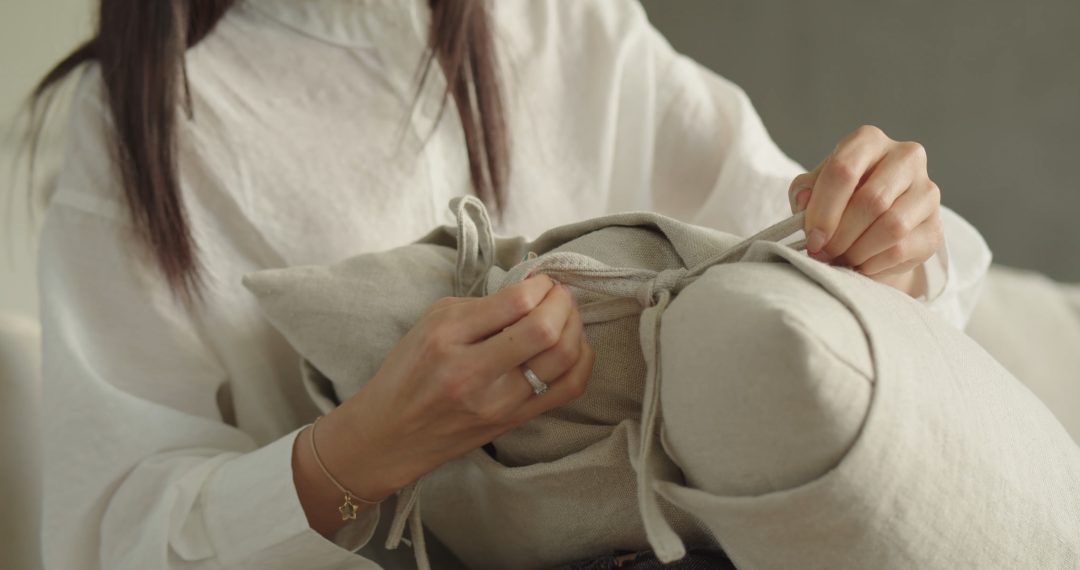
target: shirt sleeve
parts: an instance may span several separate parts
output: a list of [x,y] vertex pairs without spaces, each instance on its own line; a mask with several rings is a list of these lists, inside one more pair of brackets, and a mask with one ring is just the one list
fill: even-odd
[[[806,170],[786,155],[772,139],[746,93],[735,84],[676,51],[647,20],[641,7],[633,2],[633,9],[640,12],[639,23],[646,28],[648,54],[638,59],[654,66],[658,84],[655,88],[656,117],[652,180],[651,209],[689,222],[740,235],[750,235],[791,214],[787,190],[793,178]],[[980,233],[953,211],[942,206],[942,217],[946,238],[941,248],[926,262],[927,294],[919,299],[929,308],[962,330],[971,315],[992,256]]]
[[216,398],[228,375],[183,304],[177,302],[153,263],[132,236],[109,159],[103,107],[88,90],[86,75],[77,92],[68,131],[64,166],[44,218],[38,254],[44,385],[43,553],[47,568],[84,569],[108,568],[171,569],[244,567],[261,568],[368,569],[380,566],[353,553],[369,540],[377,523],[379,509],[373,509],[328,540],[309,528],[292,480],[291,459],[296,430],[264,446],[223,419]]

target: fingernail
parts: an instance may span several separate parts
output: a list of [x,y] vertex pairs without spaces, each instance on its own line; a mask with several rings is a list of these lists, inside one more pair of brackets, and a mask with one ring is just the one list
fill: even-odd
[[807,250],[811,253],[819,253],[827,241],[825,234],[820,229],[813,229],[807,237]]
[[796,200],[797,212],[801,211],[805,209],[810,198],[810,188],[804,188],[796,193]]

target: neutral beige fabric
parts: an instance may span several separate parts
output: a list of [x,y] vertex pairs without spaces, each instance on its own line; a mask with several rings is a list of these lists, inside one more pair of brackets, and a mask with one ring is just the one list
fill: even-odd
[[495,240],[480,202],[472,198],[452,200],[458,227],[441,227],[416,243],[393,251],[359,256],[329,269],[295,268],[257,272],[244,278],[270,319],[305,357],[309,391],[324,411],[366,382],[393,342],[365,344],[366,334],[401,335],[424,307],[440,295],[486,295],[538,271],[571,285],[599,359],[587,395],[495,440],[496,459],[480,450],[440,467],[400,493],[387,547],[396,547],[407,520],[414,540],[422,536],[420,521],[471,568],[541,568],[619,548],[653,548],[665,562],[682,557],[686,544],[719,541],[741,568],[1016,568],[1071,568],[1080,562],[1080,451],[1045,407],[978,346],[919,302],[859,275],[816,262],[789,246],[773,243],[802,227],[797,215],[745,241],[649,213],[618,214],[555,228],[529,244],[519,239]]
[[[498,463],[480,451],[471,456],[474,463],[451,463],[424,479],[424,500],[434,501],[423,520],[470,568],[541,568],[622,548],[648,548],[647,530],[642,523],[639,504],[647,504],[648,520],[672,519],[679,534],[697,543],[715,543],[689,516],[658,504],[647,486],[652,473],[636,475],[630,459],[659,467],[654,441],[641,446],[641,430],[654,431],[657,400],[643,395],[655,391],[648,378],[648,355],[655,353],[655,341],[640,340],[638,314],[655,303],[656,286],[666,278],[680,280],[687,269],[737,245],[741,239],[650,213],[629,213],[593,219],[553,229],[530,244],[520,239],[495,240],[483,204],[470,196],[450,202],[459,224],[437,229],[416,244],[381,253],[361,255],[331,267],[302,267],[263,271],[247,275],[243,283],[257,295],[269,319],[313,366],[306,366],[309,391],[324,410],[354,393],[371,377],[395,343],[435,299],[448,295],[486,295],[540,270],[574,287],[591,345],[598,347],[595,371],[587,395],[495,440]],[[411,535],[420,536],[419,484],[404,491],[387,546],[397,547],[408,514],[413,514]],[[495,537],[507,528],[534,529],[497,547],[475,537]],[[482,505],[511,505],[499,511],[508,518],[484,516]],[[798,218],[786,222],[780,230],[784,237],[802,227]],[[565,503],[550,498],[561,495],[590,513],[567,511]],[[447,501],[468,500],[474,515]],[[654,416],[645,429],[638,420],[643,412]],[[566,496],[566,486],[574,481],[574,495]],[[653,325],[663,307],[652,308]]]
[[721,496],[751,496],[791,488],[819,477],[837,464],[856,438],[872,398],[873,370],[866,338],[856,318],[834,296],[787,264],[741,263],[711,269],[698,285],[685,288],[665,312],[662,331],[664,381],[661,397],[664,419],[663,442],[673,460],[684,470],[688,485]]
[[[864,426],[853,446],[834,469],[804,485],[763,494],[719,496],[673,483],[659,484],[659,493],[707,521],[739,568],[1076,568],[1080,561],[1080,452],[1044,405],[971,340],[904,296],[845,271],[831,269],[771,244],[756,244],[749,255],[766,262],[789,264],[842,302],[860,323],[870,347],[874,376],[873,396]],[[713,332],[715,319],[733,315],[731,307],[704,315],[691,311],[673,323],[672,342],[691,342]],[[689,292],[700,287],[709,298],[728,294],[731,281],[754,269],[743,265],[714,268],[674,302],[693,302]],[[781,406],[760,423],[762,432],[785,431],[787,422]],[[793,284],[776,279],[768,286],[795,291]],[[771,303],[759,302],[763,316]],[[773,358],[766,349],[757,358]]]
[[1080,444],[1080,285],[1058,283],[1039,273],[994,265],[988,274],[966,332],[1039,397],[1068,429],[1074,441]]

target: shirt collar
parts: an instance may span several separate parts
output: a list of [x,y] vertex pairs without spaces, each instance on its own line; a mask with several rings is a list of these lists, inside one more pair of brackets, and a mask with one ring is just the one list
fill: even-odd
[[389,51],[426,45],[430,14],[426,0],[245,0],[248,4],[258,11],[286,26],[305,35],[340,46],[355,48],[370,48],[375,47]]

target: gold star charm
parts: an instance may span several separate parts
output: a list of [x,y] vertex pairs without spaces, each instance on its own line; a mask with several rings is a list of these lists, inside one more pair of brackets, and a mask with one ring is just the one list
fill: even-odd
[[357,505],[353,503],[350,495],[346,494],[345,497],[345,501],[338,509],[341,514],[342,520],[355,520],[357,517]]

